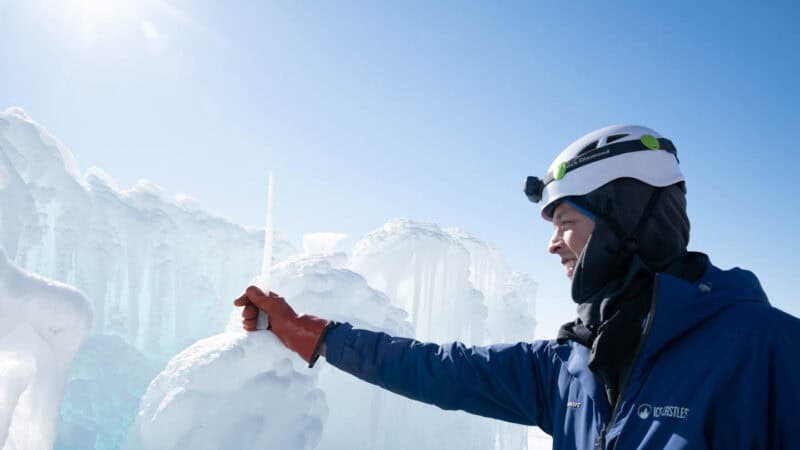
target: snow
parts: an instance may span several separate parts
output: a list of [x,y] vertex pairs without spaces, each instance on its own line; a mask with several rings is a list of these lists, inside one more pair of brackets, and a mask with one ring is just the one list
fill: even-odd
[[[0,449],[44,448],[81,449],[274,448],[473,448],[500,449],[541,448],[550,439],[518,426],[456,412],[447,412],[382,391],[333,368],[321,359],[313,370],[279,343],[269,331],[242,333],[239,311],[230,304],[247,286],[269,278],[270,288],[287,298],[296,310],[366,328],[429,341],[461,341],[473,345],[534,339],[536,283],[529,276],[511,270],[498,250],[462,230],[406,219],[393,219],[358,241],[348,254],[342,244],[348,235],[332,232],[309,233],[302,237],[302,253],[281,234],[275,240],[270,264],[262,264],[266,230],[237,224],[207,211],[187,194],[171,196],[155,182],[143,180],[130,189],[122,188],[100,168],[90,168],[82,177],[73,154],[19,108],[0,111],[0,243],[14,263],[28,271],[73,285],[85,292],[95,317],[90,333],[67,378],[66,368],[78,347],[58,347],[61,369],[47,372],[60,378],[60,387],[40,390],[53,400],[49,422],[35,429],[49,431],[49,445],[10,447]],[[31,396],[31,381],[39,375],[38,346],[4,346],[12,338],[0,337],[0,437],[22,434],[8,412]],[[53,436],[59,403],[66,382],[57,438]]]
[[35,450],[52,448],[55,437],[56,422],[70,363],[88,331],[91,321],[91,314],[87,299],[77,291],[67,286],[26,273],[10,262],[4,251],[0,247],[0,449],[5,450]]

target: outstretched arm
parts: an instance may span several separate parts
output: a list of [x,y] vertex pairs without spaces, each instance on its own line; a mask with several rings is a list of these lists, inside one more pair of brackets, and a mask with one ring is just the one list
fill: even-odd
[[554,361],[547,355],[546,342],[542,341],[533,344],[497,345],[486,347],[468,347],[460,343],[437,345],[366,330],[353,329],[349,324],[342,324],[330,330],[326,338],[326,359],[333,365],[361,379],[407,397],[450,410],[462,410],[475,414],[528,425],[537,425],[549,420],[550,403],[556,381]]
[[270,328],[284,344],[312,365],[318,356],[325,356],[329,363],[361,379],[407,397],[451,410],[463,410],[471,413],[517,423],[547,427],[552,423],[551,413],[558,372],[558,364],[545,341],[483,347],[467,347],[460,343],[440,345],[387,335],[383,333],[354,329],[348,324],[336,324],[310,315],[297,315],[283,298],[273,293],[267,295],[251,285],[243,295],[234,302],[238,306],[243,306],[243,325],[246,330],[255,331],[258,309],[264,310],[269,316]]

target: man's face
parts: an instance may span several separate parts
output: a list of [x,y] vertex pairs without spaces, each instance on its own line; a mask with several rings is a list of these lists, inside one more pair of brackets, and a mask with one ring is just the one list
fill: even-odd
[[554,211],[553,216],[554,233],[549,242],[549,252],[560,256],[561,264],[565,267],[567,276],[571,281],[578,257],[585,246],[595,226],[594,222],[567,203],[562,202]]

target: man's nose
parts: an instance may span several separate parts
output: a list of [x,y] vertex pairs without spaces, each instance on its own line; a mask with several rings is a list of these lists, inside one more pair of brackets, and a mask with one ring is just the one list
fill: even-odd
[[556,229],[551,237],[550,242],[549,240],[548,250],[551,254],[555,254],[562,248],[563,244],[559,231]]

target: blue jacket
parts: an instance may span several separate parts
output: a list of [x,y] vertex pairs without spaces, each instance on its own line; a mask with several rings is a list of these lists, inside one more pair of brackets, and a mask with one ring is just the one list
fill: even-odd
[[551,341],[469,348],[459,343],[439,345],[362,330],[344,324],[330,330],[326,338],[326,358],[329,363],[364,380],[415,400],[507,421],[538,426],[553,437],[553,449],[587,449],[600,447],[622,449],[800,449],[800,353],[793,347],[800,342],[800,320],[770,306],[757,278],[750,272],[739,269],[723,271],[709,263],[704,276],[694,284],[666,274],[657,274],[652,308],[643,331],[642,343],[616,410],[611,411],[603,386],[587,366],[589,349],[572,341],[562,344]]

